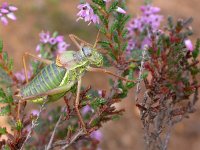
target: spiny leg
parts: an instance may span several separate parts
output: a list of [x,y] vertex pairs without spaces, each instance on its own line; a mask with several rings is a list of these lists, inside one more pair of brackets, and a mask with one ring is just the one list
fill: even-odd
[[77,93],[75,101],[75,110],[76,112],[82,127],[85,133],[87,133],[86,125],[85,124],[82,117],[78,107],[79,107],[80,94],[81,84],[82,80],[81,82],[81,77],[78,82],[77,89]]
[[119,76],[105,69],[99,68],[88,67],[87,71],[94,72],[98,72],[108,74],[116,77],[125,81],[130,82],[134,82],[135,84],[135,81],[126,79],[126,78]]
[[26,62],[26,56],[28,56],[33,58],[37,60],[46,64],[50,64],[53,62],[47,59],[41,58],[30,53],[26,52],[25,52],[22,58],[23,62],[23,65],[25,73],[26,83],[28,83],[27,67]]
[[[80,43],[83,43],[83,44],[88,45],[92,47],[93,46],[85,41],[77,37],[76,35],[73,34],[69,34],[69,37],[72,41],[77,46],[78,49],[81,49],[82,47]],[[79,43],[79,42],[81,42]]]

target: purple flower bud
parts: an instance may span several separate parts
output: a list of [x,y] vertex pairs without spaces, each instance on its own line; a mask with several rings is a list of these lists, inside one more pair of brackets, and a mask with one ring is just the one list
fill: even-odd
[[192,52],[194,50],[193,45],[190,39],[186,39],[185,41],[184,39],[184,43],[187,49]]
[[117,7],[116,11],[123,14],[126,14],[126,11],[120,7]]
[[90,137],[95,139],[99,141],[101,141],[103,137],[103,136],[100,130],[96,130],[98,131],[93,131],[90,136]]

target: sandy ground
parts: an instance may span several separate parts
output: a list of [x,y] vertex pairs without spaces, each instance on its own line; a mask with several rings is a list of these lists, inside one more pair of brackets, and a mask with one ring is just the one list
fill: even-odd
[[[9,26],[4,27],[0,24],[0,36],[4,39],[5,49],[15,60],[15,67],[18,71],[22,66],[21,59],[23,52],[28,51],[34,53],[34,50],[38,41],[38,33],[42,30],[58,31],[65,34],[66,38],[69,33],[74,33],[87,40],[93,42],[95,35],[95,29],[82,23],[77,24],[75,21],[77,9],[75,8],[79,1],[69,0],[59,0],[64,3],[60,5],[51,0],[47,6],[46,1],[38,0],[27,1],[23,0],[15,1],[11,1],[19,7],[19,10],[17,14],[18,18],[18,22],[10,22]],[[103,140],[101,144],[103,150],[137,150],[144,149],[143,133],[140,121],[132,98],[134,97],[134,88],[129,95],[129,98],[123,100],[123,101],[118,107],[122,107],[126,109],[124,116],[118,121],[108,123],[101,129],[104,134]],[[174,130],[170,143],[169,150],[175,150],[178,148],[182,150],[200,150],[200,123],[199,114],[200,116],[199,104],[197,107],[197,112],[188,119],[177,125]],[[200,37],[200,32],[199,27],[200,21],[199,16],[200,0],[155,0],[153,3],[161,8],[163,14],[167,17],[168,15],[173,16],[176,18],[182,18],[193,17],[195,21],[192,26],[195,33],[194,38]],[[88,85],[92,83],[93,87],[97,88],[106,88],[109,86],[104,84],[105,79],[102,75],[92,74],[87,74],[84,80],[84,86]],[[138,7],[142,0],[128,0],[129,6],[129,12],[132,13],[139,14]],[[87,80],[90,79],[90,82]]]

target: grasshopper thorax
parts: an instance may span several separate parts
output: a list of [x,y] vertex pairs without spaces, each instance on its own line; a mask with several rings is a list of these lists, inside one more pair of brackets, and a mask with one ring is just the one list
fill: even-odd
[[103,64],[103,56],[95,49],[88,46],[82,46],[79,51],[66,51],[61,54],[58,55],[56,59],[56,64],[61,67],[63,67],[67,69],[71,69],[76,68],[79,66],[88,65],[94,65],[98,67],[102,66]]

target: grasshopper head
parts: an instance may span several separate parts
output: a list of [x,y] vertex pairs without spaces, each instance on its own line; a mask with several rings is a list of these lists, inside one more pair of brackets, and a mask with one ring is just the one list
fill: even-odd
[[94,65],[98,67],[102,66],[103,64],[103,58],[102,54],[100,54],[97,50],[92,48],[88,46],[84,46],[83,48],[82,46],[82,51],[87,60],[91,63],[90,64]]

